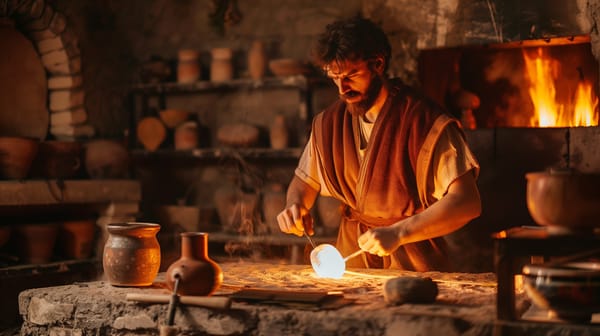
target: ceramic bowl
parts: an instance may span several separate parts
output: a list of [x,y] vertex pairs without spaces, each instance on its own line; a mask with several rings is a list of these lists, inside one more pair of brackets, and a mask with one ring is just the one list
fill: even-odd
[[190,114],[188,111],[180,109],[165,109],[159,111],[159,117],[168,128],[174,128],[178,126],[187,120]]
[[563,320],[583,322],[590,322],[592,314],[600,312],[600,262],[572,262],[554,266],[544,265],[527,265],[523,267],[524,290],[536,306],[548,310],[549,317]]
[[526,174],[527,184],[527,192],[526,199],[529,212],[536,223],[548,227],[551,233],[589,232],[600,226],[600,206],[600,174],[586,174],[568,170],[552,170],[544,172],[535,172]]

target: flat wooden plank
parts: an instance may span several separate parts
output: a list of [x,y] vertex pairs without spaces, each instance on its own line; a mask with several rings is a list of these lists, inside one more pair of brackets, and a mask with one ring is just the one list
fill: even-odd
[[56,180],[0,181],[0,206],[43,205],[70,204],[97,203],[114,202],[139,202],[141,199],[141,186],[139,181],[119,179],[111,180],[68,180],[64,181]]

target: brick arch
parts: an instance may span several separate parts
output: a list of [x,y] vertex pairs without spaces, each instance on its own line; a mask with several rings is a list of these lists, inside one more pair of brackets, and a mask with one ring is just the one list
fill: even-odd
[[84,104],[85,94],[81,69],[81,59],[77,36],[68,26],[64,15],[54,9],[44,0],[16,0],[5,2],[6,8],[0,8],[0,17],[4,16],[14,20],[16,29],[23,33],[33,44],[40,57],[42,64],[46,71],[48,83],[48,109],[50,113],[50,122],[49,133],[59,139],[73,139],[83,137],[90,137],[94,135],[94,129],[87,122],[87,115]]

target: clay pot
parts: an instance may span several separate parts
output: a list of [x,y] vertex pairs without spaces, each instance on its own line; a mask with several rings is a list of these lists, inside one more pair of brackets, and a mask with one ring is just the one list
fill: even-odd
[[262,234],[265,231],[255,225],[260,217],[260,212],[259,204],[260,198],[258,194],[254,193],[246,193],[236,186],[225,183],[216,189],[214,195],[214,201],[222,231],[229,233],[253,234],[257,228]]
[[208,257],[208,234],[200,232],[185,232],[181,234],[181,258],[170,265],[166,272],[166,284],[173,292],[176,277],[179,277],[179,282],[177,294],[184,295],[190,295],[205,296],[210,295],[220,287],[223,281],[223,274],[219,265]]
[[244,123],[223,124],[217,131],[217,140],[222,145],[234,147],[252,147],[258,143],[260,130],[256,126]]
[[199,52],[195,50],[187,49],[181,49],[178,54],[177,77],[177,81],[180,83],[191,83],[195,82],[199,80],[201,75],[201,70],[199,62]]
[[198,147],[198,126],[196,122],[192,121],[188,121],[178,126],[175,131],[174,138],[174,145],[176,150],[189,150],[194,149]]
[[231,48],[213,48],[211,52],[212,59],[210,67],[210,80],[214,82],[221,82],[231,80],[233,77],[232,52]]
[[188,119],[190,113],[186,110],[178,109],[165,109],[159,111],[159,117],[166,127],[171,128],[171,129],[177,127]]
[[0,178],[7,179],[25,179],[29,174],[32,163],[38,151],[39,141],[35,139],[22,137],[0,137]]
[[312,70],[308,62],[298,60],[289,58],[282,58],[269,61],[268,66],[272,73],[276,76],[280,77],[301,75],[305,75],[309,74]]
[[567,170],[552,170],[544,172],[526,173],[527,185],[527,206],[530,213],[535,222],[548,227],[551,233],[591,232],[595,228],[600,227],[600,174],[585,174]]
[[288,147],[289,135],[288,129],[286,124],[286,120],[284,115],[280,114],[276,115],[271,124],[269,130],[269,136],[270,140],[271,148],[276,149],[283,149]]
[[94,179],[127,178],[129,175],[129,153],[127,149],[122,143],[111,140],[94,140],[85,144],[85,152],[84,159],[86,171],[90,177]]
[[63,256],[69,259],[83,259],[88,258],[92,255],[96,232],[96,227],[95,220],[92,219],[88,220],[83,220],[66,221],[60,224],[58,236],[58,245]]
[[56,179],[65,179],[75,176],[81,167],[81,160],[82,144],[75,141],[44,141],[39,143],[39,148],[32,167],[31,176],[38,177]]
[[103,265],[104,273],[112,286],[151,286],[159,270],[161,259],[161,253],[159,244],[156,235],[160,229],[160,225],[153,223],[128,222],[126,223],[119,223],[109,224],[107,228],[109,235],[104,247],[103,256]]
[[139,120],[137,125],[136,132],[138,140],[143,146],[143,147],[149,151],[154,151],[159,148],[167,136],[167,132],[165,124],[157,117],[149,116],[143,118]]
[[213,196],[213,200],[216,208],[220,225],[223,232],[229,232],[233,233],[237,232],[237,222],[235,217],[239,196],[239,189],[231,184],[225,183],[216,189]]
[[52,258],[58,230],[58,224],[54,223],[41,223],[39,224],[28,224],[15,226],[14,233],[19,256],[25,263],[34,264],[41,264],[49,262]]
[[140,70],[140,78],[143,83],[159,83],[165,81],[172,75],[172,71],[170,66],[168,62],[160,57],[155,56],[150,59],[142,64]]
[[267,67],[267,59],[264,41],[256,40],[252,44],[248,52],[248,70],[250,77],[254,80],[259,80],[263,78]]

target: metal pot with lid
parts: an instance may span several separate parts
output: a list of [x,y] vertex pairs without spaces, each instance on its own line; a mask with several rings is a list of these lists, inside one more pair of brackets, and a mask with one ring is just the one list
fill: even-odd
[[526,200],[529,213],[537,224],[547,226],[552,233],[590,232],[600,227],[600,174],[581,173],[570,169],[552,169],[542,172],[526,173],[527,185]]

